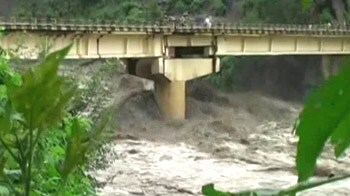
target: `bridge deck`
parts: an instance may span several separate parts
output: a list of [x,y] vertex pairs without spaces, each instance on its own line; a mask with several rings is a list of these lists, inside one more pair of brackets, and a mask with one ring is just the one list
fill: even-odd
[[123,24],[107,21],[79,21],[41,20],[37,19],[25,20],[13,18],[6,20],[0,18],[0,31],[5,31],[5,36],[0,39],[0,46],[5,49],[15,49],[22,58],[35,58],[42,48],[56,50],[73,43],[73,47],[67,58],[109,58],[113,57],[120,58],[166,58],[171,57],[175,47],[200,47],[205,51],[203,55],[212,57],[230,55],[311,55],[338,54],[345,55],[350,54],[350,26],[318,25],[255,24],[217,24],[209,28],[202,25],[193,24],[181,25],[177,23],[155,24],[141,24],[137,25]]

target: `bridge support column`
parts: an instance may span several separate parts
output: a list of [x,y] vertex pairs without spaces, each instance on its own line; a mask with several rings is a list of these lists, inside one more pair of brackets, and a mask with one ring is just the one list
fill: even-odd
[[164,78],[158,78],[156,79],[155,80],[155,96],[156,100],[164,118],[167,119],[185,119],[186,115],[186,93],[185,91],[186,81],[170,81]]
[[151,73],[153,74],[155,89],[155,98],[164,118],[167,119],[186,119],[186,81],[187,81],[210,74],[219,71],[220,67],[220,63],[219,59],[209,58],[190,58],[188,59],[159,59],[152,64]]

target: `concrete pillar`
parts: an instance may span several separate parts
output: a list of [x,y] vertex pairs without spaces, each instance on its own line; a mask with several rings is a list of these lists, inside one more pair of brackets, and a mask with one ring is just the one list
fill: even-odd
[[219,59],[205,58],[190,58],[188,59],[159,59],[153,62],[151,69],[153,76],[155,88],[155,97],[158,105],[162,114],[165,119],[186,119],[186,91],[185,86],[187,81],[213,73],[219,71],[220,67],[220,63]]
[[186,96],[185,89],[186,81],[170,81],[163,77],[158,77],[160,78],[155,79],[154,83],[155,87],[155,96],[158,106],[160,109],[164,118],[167,119],[185,119],[186,115]]

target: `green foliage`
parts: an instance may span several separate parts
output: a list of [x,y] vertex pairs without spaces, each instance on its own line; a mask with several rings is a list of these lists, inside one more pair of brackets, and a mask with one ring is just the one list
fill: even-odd
[[182,13],[186,11],[188,7],[183,1],[176,1],[175,6],[174,4],[174,8],[179,12],[183,12]]
[[[317,2],[313,0],[299,0],[299,1],[302,6],[303,10],[307,10],[309,11],[315,7],[314,11],[319,10],[316,12],[320,12],[322,13],[318,13],[319,17],[319,22],[324,23],[332,22],[334,20],[338,20],[341,18],[336,18],[337,16],[336,12],[342,11],[336,8],[345,6],[345,9],[349,9],[347,7],[347,3],[345,2],[350,3],[348,0],[338,1],[333,1],[335,0],[329,1],[316,1],[319,3],[315,3]],[[337,14],[344,14],[345,18],[345,21],[350,18],[349,11],[345,10],[344,9],[345,13],[339,13]],[[333,14],[330,13],[334,12],[333,13]]]
[[179,0],[181,1],[175,0],[171,0],[167,3],[166,7],[167,13],[180,15],[186,12],[187,12],[190,14],[200,13],[201,12],[204,5],[205,5],[205,1],[201,0]]
[[248,57],[250,58],[242,57],[232,57],[226,56],[228,57],[223,57],[221,60],[221,67],[220,72],[213,74],[211,74],[208,78],[211,83],[220,89],[224,91],[239,90],[244,87],[242,83],[243,83],[244,78],[243,80],[241,77],[247,65],[254,64],[261,60],[262,57]]
[[120,22],[138,23],[145,22],[155,22],[162,19],[164,14],[176,15],[180,15],[186,12],[192,15],[199,15],[208,14],[212,15],[223,16],[226,12],[228,4],[226,0],[215,0],[211,1],[205,0],[171,0],[161,3],[157,0],[131,0],[127,1],[121,0],[84,1],[80,0],[74,1],[60,1],[44,0],[39,3],[35,0],[29,0],[27,1],[18,1],[14,11],[16,11],[15,15],[28,18],[33,17],[45,18],[49,17],[73,19],[85,19],[114,20]]
[[233,89],[234,82],[237,75],[238,73],[239,75],[239,69],[243,66],[239,66],[242,64],[237,64],[237,59],[233,57],[223,57],[221,60],[221,67],[220,72],[213,74],[208,77],[209,81],[216,86],[225,91],[228,91]]
[[302,4],[303,9],[307,9],[311,7],[314,3],[314,0],[300,0],[301,6]]
[[322,151],[326,142],[330,137],[332,143],[335,147],[336,156],[339,157],[350,144],[350,135],[348,130],[350,119],[349,120],[350,102],[350,81],[348,77],[350,73],[349,59],[348,58],[339,74],[331,78],[308,98],[304,109],[300,116],[300,120],[297,125],[296,130],[300,138],[298,145],[297,158],[297,164],[299,181],[305,181],[313,174],[315,167],[317,158]]
[[[1,56],[0,57],[0,83],[2,90],[6,90],[7,92],[6,86],[4,86],[5,82],[12,85],[18,86],[22,84],[21,76],[20,74],[14,71],[8,67],[8,60],[7,60]],[[6,96],[6,94],[1,94],[1,97]]]
[[63,117],[65,110],[65,108],[73,96],[75,91],[75,87],[68,84],[64,81],[64,79],[57,75],[59,63],[65,56],[68,52],[70,48],[66,48],[64,50],[50,54],[44,61],[34,69],[27,71],[23,76],[23,85],[19,86],[8,85],[9,91],[9,97],[14,110],[19,113],[23,119],[23,123],[24,129],[26,129],[34,135],[40,135],[41,132],[59,122]]
[[201,0],[193,0],[187,3],[188,5],[189,3],[189,9],[191,9],[187,11],[190,11],[192,13],[196,13],[200,12],[203,8],[205,4],[205,1]]
[[23,76],[23,85],[14,85],[5,78],[4,82],[6,86],[8,99],[3,108],[7,111],[1,115],[1,125],[2,132],[0,138],[2,146],[19,166],[20,170],[20,180],[23,185],[23,189],[19,191],[27,195],[31,194],[32,176],[32,164],[35,152],[35,148],[40,138],[45,130],[53,126],[61,120],[64,114],[64,110],[70,99],[73,95],[74,89],[64,86],[64,80],[57,75],[58,66],[59,61],[62,60],[70,48],[66,48],[63,50],[52,54],[47,57],[44,62],[34,69],[26,72]]
[[214,74],[211,74],[208,78],[211,83],[220,89],[224,91],[229,91],[233,89],[235,84],[235,79],[238,73],[238,71],[236,69],[237,64],[236,63],[236,59],[229,57],[223,57],[221,63],[221,68],[219,72]]
[[26,72],[20,77],[8,68],[6,60],[0,57],[0,74],[1,78],[0,93],[0,191],[4,194],[7,190],[12,195],[77,195],[84,195],[93,193],[91,181],[83,172],[83,165],[87,163],[87,154],[92,154],[101,145],[102,133],[111,120],[110,113],[106,113],[101,122],[92,127],[90,120],[77,116],[68,117],[66,110],[76,92],[76,86],[72,84],[65,78],[58,75],[58,67],[71,47],[67,47],[59,51],[49,54],[42,63]]
[[160,6],[158,6],[158,1],[156,0],[149,0],[148,3],[147,5],[146,3],[146,7],[148,11],[146,13],[147,17],[147,21],[153,21],[158,20],[162,18],[163,14],[161,10]]
[[334,18],[333,17],[330,13],[330,11],[328,7],[327,9],[326,9],[321,13],[320,18],[321,19],[319,19],[321,23],[327,23],[332,22]]
[[[166,1],[150,0],[131,0],[127,1],[121,0],[93,0],[85,1],[81,0],[71,1],[63,1],[43,0],[39,3],[35,0],[27,0],[25,1],[17,1],[15,9],[15,15],[28,18],[32,17],[45,18],[50,17],[72,19],[84,19],[113,20],[120,22],[138,23],[145,22],[155,22],[162,19],[164,14],[169,15],[180,15],[186,12],[193,16],[206,14],[224,17],[229,12],[233,10],[239,10],[242,14],[241,18],[243,22],[258,23],[309,23],[310,15],[309,11],[313,4],[313,0],[252,0],[238,1],[233,3],[228,0],[170,0]],[[282,12],[281,7],[289,7]]]
[[36,185],[35,188],[35,192],[41,195],[51,195],[60,191],[61,195],[94,195],[94,185],[89,177],[85,173],[86,169],[87,169],[85,165],[77,169],[74,174],[70,176],[70,180],[66,183],[66,188],[64,189],[56,185],[61,185],[62,179],[59,168],[62,167],[63,158],[65,157],[65,152],[68,140],[71,134],[74,130],[72,124],[78,120],[79,126],[84,127],[84,131],[87,131],[91,129],[91,123],[89,119],[82,117],[77,117],[69,116],[64,119],[63,123],[59,126],[54,128],[47,133],[44,138],[41,139],[38,144],[38,149],[35,163],[35,167],[41,168],[41,172],[36,175],[34,180]]
[[[251,23],[270,23],[287,24],[291,24],[306,23],[309,19],[309,13],[302,10],[298,2],[294,0],[248,0],[243,2],[242,9],[242,22]],[[288,7],[288,9],[281,11],[281,7]]]
[[228,9],[224,2],[222,1],[224,0],[212,0],[212,7],[215,14],[215,15],[220,16],[224,16],[226,14],[226,10]]

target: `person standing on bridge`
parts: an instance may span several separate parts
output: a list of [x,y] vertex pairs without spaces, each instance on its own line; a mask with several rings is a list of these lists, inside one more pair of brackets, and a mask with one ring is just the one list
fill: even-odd
[[211,18],[210,16],[207,16],[204,21],[204,26],[205,26],[209,28],[211,28],[212,25]]

